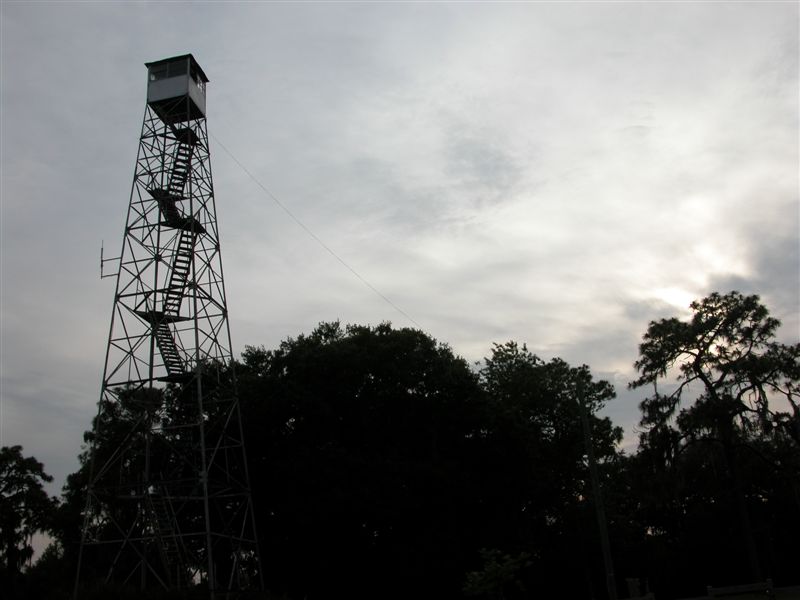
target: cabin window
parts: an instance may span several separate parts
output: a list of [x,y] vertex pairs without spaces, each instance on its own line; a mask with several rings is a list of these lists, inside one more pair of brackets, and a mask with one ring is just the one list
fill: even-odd
[[168,76],[168,64],[162,64],[151,67],[150,72],[150,81],[155,81],[167,78]]
[[205,94],[205,83],[202,77],[195,66],[191,64],[190,69],[190,75],[193,80],[200,89],[203,94]]
[[157,81],[163,79],[175,77],[184,76],[187,74],[187,68],[186,61],[179,61],[175,62],[156,65],[150,68],[150,81]]

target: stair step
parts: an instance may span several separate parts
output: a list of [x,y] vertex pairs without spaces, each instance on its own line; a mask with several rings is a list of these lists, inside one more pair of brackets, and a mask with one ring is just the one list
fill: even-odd
[[153,527],[159,539],[162,561],[170,579],[174,572],[180,577],[180,573],[182,566],[180,547],[176,523],[171,513],[167,499],[154,494],[150,499],[151,514],[153,518]]
[[181,233],[177,243],[176,253],[172,263],[172,269],[168,285],[164,292],[163,308],[165,313],[176,313],[179,311],[187,281],[192,265],[193,251],[196,235],[184,229]]
[[184,373],[184,364],[176,345],[171,331],[168,325],[161,321],[156,327],[155,335],[157,345],[161,354],[165,367],[169,375],[178,374]]

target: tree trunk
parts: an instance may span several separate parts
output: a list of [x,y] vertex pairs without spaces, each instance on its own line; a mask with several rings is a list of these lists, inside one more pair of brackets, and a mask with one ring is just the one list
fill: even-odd
[[730,434],[730,432],[726,432],[723,436],[723,451],[733,486],[733,494],[736,505],[751,576],[753,581],[760,581],[762,577],[760,562],[747,506],[741,474]]

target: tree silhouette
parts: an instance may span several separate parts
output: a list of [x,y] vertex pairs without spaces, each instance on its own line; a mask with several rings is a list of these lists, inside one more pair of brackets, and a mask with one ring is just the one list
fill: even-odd
[[23,565],[30,560],[33,554],[32,538],[35,533],[48,530],[50,526],[50,517],[57,504],[56,500],[50,498],[44,488],[44,483],[52,481],[52,477],[45,473],[43,464],[32,457],[23,457],[21,445],[5,446],[0,449],[0,570],[0,586],[5,590],[13,591],[17,584]]
[[[661,598],[687,596],[708,584],[723,585],[748,578],[748,551],[757,555],[767,574],[791,580],[798,560],[800,455],[797,440],[797,348],[774,341],[776,325],[755,297],[713,295],[692,305],[696,314],[687,322],[671,318],[649,324],[632,387],[655,386],[644,402],[640,448],[632,457],[619,452],[621,430],[598,413],[615,394],[608,381],[594,380],[588,366],[573,367],[561,359],[543,360],[515,341],[495,345],[483,364],[472,367],[450,349],[419,330],[322,323],[310,333],[285,340],[278,348],[248,347],[234,369],[216,364],[219,387],[237,379],[266,584],[273,596],[290,598],[343,596],[350,598],[461,597],[506,598],[605,596],[606,585],[579,400],[584,397],[618,578],[634,575],[648,581]],[[31,572],[27,588],[43,599],[69,596],[45,595],[45,583],[73,576],[88,475],[87,453],[80,470],[70,476],[51,527],[58,541]],[[191,401],[171,389],[119,395],[122,401],[102,413],[108,420],[99,439],[87,434],[102,459],[139,433],[142,416],[167,424]],[[165,469],[171,464],[169,431],[151,435],[150,469]],[[750,521],[751,550],[737,529],[744,513]],[[90,561],[101,583],[109,560],[99,555]],[[123,510],[111,496],[102,510]],[[118,592],[97,585],[97,598]],[[126,464],[140,470],[135,452]]]
[[[750,578],[761,578],[763,572],[751,517],[748,495],[756,493],[744,468],[744,451],[760,454],[771,468],[779,467],[793,481],[798,474],[791,462],[782,464],[768,457],[770,450],[789,443],[797,445],[800,414],[797,403],[800,345],[786,346],[774,340],[779,324],[755,295],[745,296],[735,291],[723,295],[715,293],[690,305],[693,313],[688,322],[673,318],[651,322],[640,346],[640,357],[634,365],[641,375],[630,384],[633,389],[652,384],[654,392],[642,401],[642,453],[666,468],[680,460],[684,469],[695,468],[697,482],[713,481],[702,475],[703,470],[721,469],[727,475],[722,490],[715,490],[714,495],[727,491],[732,521],[740,523],[746,559],[742,567],[750,570]],[[769,441],[767,453],[758,452],[765,439]]]
[[[481,372],[481,381],[488,398],[492,452],[502,452],[502,474],[495,474],[497,495],[490,503],[496,514],[490,522],[496,534],[490,546],[511,554],[526,551],[532,555],[528,577],[540,592],[547,591],[554,594],[583,594],[604,588],[597,523],[587,501],[592,495],[578,392],[582,385],[594,448],[605,483],[619,457],[616,446],[622,437],[622,430],[596,414],[616,393],[607,381],[594,381],[587,366],[573,367],[559,357],[546,362],[513,341],[495,345]],[[575,577],[575,567],[581,574]]]
[[238,371],[248,449],[269,588],[298,597],[318,595],[395,598],[413,593],[453,595],[459,593],[467,559],[473,552],[476,504],[482,483],[476,469],[483,409],[477,378],[463,359],[419,330],[393,329],[387,324],[370,327],[323,323],[310,334],[284,341],[278,349],[248,348]]

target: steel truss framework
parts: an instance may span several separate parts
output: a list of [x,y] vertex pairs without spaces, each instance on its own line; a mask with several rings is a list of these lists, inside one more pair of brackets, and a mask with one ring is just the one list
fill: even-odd
[[188,97],[176,99],[174,106],[146,106],[119,266],[99,407],[91,440],[90,473],[75,594],[90,572],[110,583],[144,588],[205,589],[211,598],[235,598],[241,590],[263,588],[239,407],[231,365],[232,355],[205,117],[189,119]]

